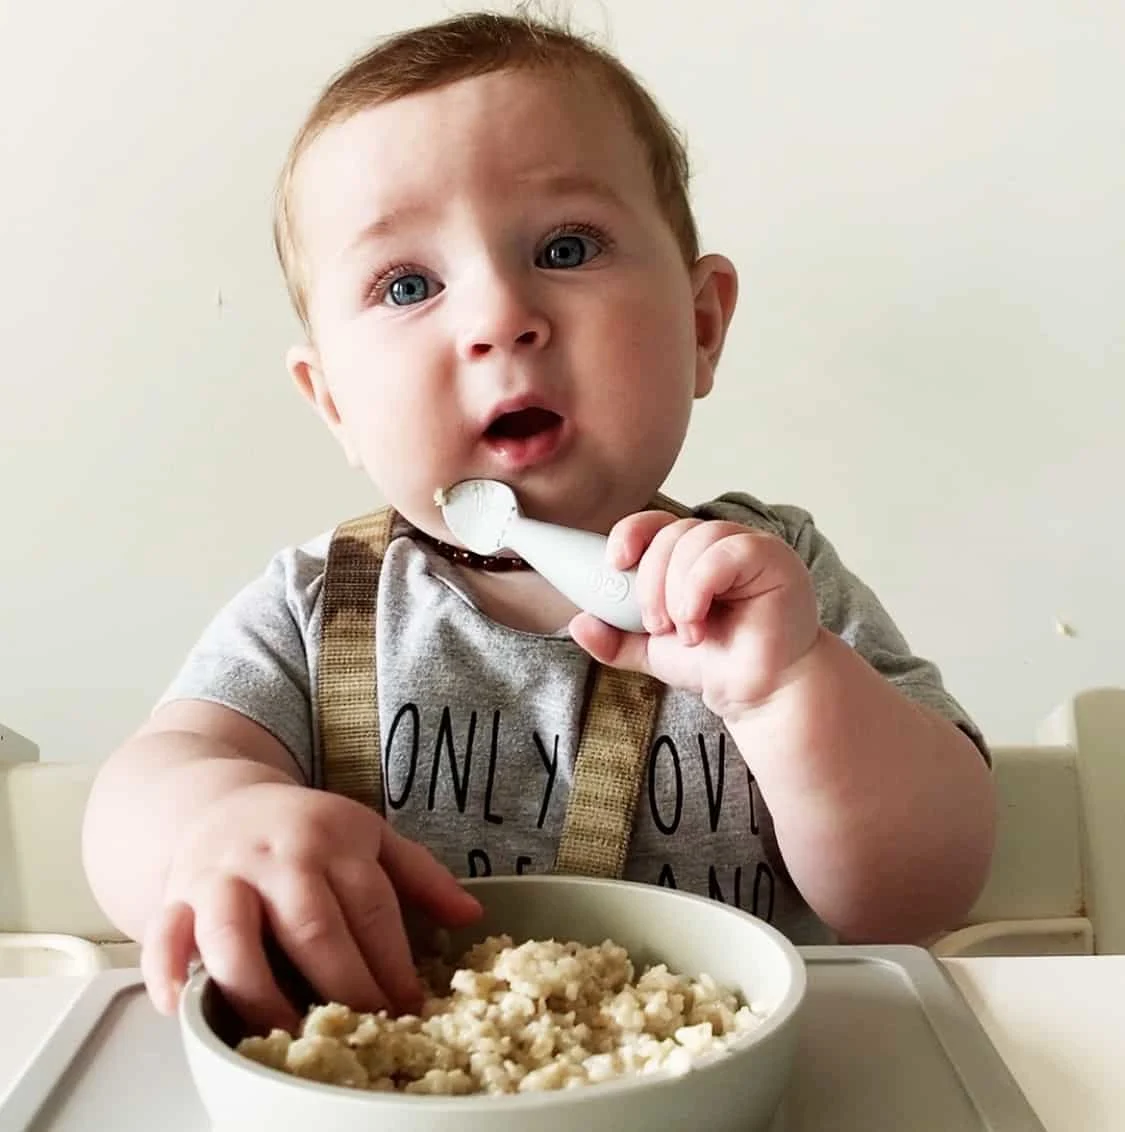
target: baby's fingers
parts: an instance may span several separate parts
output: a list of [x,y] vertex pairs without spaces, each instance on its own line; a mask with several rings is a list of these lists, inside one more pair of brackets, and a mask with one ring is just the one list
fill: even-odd
[[482,914],[481,905],[437,859],[423,845],[396,834],[388,825],[384,828],[380,853],[380,862],[395,891],[404,902],[417,906],[440,925],[448,927],[464,926],[476,921]]
[[695,645],[703,638],[703,628],[715,600],[743,600],[753,595],[755,584],[764,568],[759,548],[763,541],[762,537],[724,523],[713,522],[697,526],[678,541],[671,554],[665,584],[665,596],[668,612],[686,643]]
[[647,674],[652,673],[648,655],[651,638],[645,634],[626,633],[606,624],[589,613],[580,613],[573,618],[568,628],[574,641],[594,659],[604,665]]
[[266,1032],[275,1026],[293,1031],[299,1021],[298,1013],[281,990],[267,960],[263,942],[263,920],[261,898],[257,891],[240,878],[222,876],[201,889],[194,900],[196,945],[203,965],[234,1009],[255,1032]]
[[418,977],[406,933],[399,903],[391,883],[381,867],[354,858],[335,863],[331,868],[329,878],[347,924],[368,968],[378,985],[398,1010],[413,1013],[420,1009],[424,996],[423,988]]
[[164,907],[148,924],[141,952],[141,968],[147,991],[155,1007],[160,1013],[168,1015],[175,1013],[180,992],[186,980],[188,965],[195,956],[194,913],[190,906],[180,901]]
[[359,1012],[375,1012],[389,1007],[388,997],[375,980],[359,947],[334,891],[323,873],[286,869],[269,878],[262,886],[263,899],[277,943],[310,984],[321,1001],[340,1002]]
[[629,515],[615,524],[609,534],[606,552],[608,563],[618,570],[626,570],[636,565],[659,531],[675,522],[677,517],[665,511],[646,511]]
[[686,519],[662,524],[650,540],[638,567],[636,587],[638,599],[641,605],[644,627],[649,634],[658,635],[674,631],[675,627],[666,592],[669,566],[677,546],[694,530],[703,526],[698,520]]

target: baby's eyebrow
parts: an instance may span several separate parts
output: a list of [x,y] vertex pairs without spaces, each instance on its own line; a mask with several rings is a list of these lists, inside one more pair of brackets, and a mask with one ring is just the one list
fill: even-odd
[[379,216],[364,226],[346,248],[344,254],[351,255],[360,250],[368,243],[389,236],[399,229],[415,222],[432,211],[429,206],[421,202],[415,202],[396,207]]
[[[618,208],[625,208],[623,197],[606,181],[585,172],[554,172],[545,174],[536,173],[518,180],[531,191],[545,197],[581,196],[598,198]],[[366,224],[343,251],[344,259],[353,256],[371,242],[388,237],[404,227],[417,223],[434,211],[432,205],[418,200],[395,207]]]
[[618,207],[623,207],[623,199],[610,183],[592,174],[581,172],[557,172],[544,175],[531,175],[524,180],[528,187],[546,196],[588,196],[600,198]]

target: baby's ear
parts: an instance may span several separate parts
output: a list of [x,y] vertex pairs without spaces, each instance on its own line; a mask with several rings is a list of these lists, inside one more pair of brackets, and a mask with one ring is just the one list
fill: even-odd
[[351,445],[320,362],[319,353],[311,343],[305,343],[291,347],[287,353],[286,365],[299,390],[328,428],[342,448],[348,463],[354,467],[359,467],[359,457]]
[[710,393],[714,383],[714,376],[737,301],[738,285],[736,268],[726,257],[710,254],[699,259],[693,267],[691,274],[694,298],[696,337],[697,342],[695,396],[700,399]]

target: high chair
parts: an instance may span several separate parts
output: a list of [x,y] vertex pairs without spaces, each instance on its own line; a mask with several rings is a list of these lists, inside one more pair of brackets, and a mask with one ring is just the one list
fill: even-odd
[[966,924],[936,940],[930,948],[940,956],[1125,953],[1125,688],[1104,688],[1081,692],[1056,710],[1037,731],[1041,746],[999,747],[992,752],[999,801],[998,836],[989,879]]
[[[1125,687],[1084,691],[1052,713],[1038,733],[1040,745],[998,747],[992,751],[1000,803],[998,840],[989,880],[967,921],[933,941],[930,949],[940,956],[1094,953],[1125,953]],[[97,971],[112,966],[136,966],[140,951],[108,922],[89,890],[80,859],[82,816],[96,765],[41,762],[33,745],[27,744],[16,753],[0,753],[0,975]]]

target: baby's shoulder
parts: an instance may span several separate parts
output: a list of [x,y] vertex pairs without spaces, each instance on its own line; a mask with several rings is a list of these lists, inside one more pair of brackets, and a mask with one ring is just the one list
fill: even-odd
[[245,586],[234,602],[244,610],[256,607],[265,615],[271,610],[286,610],[305,633],[317,611],[323,588],[326,561],[331,535],[330,530],[303,542],[287,545],[274,552],[257,575]]

